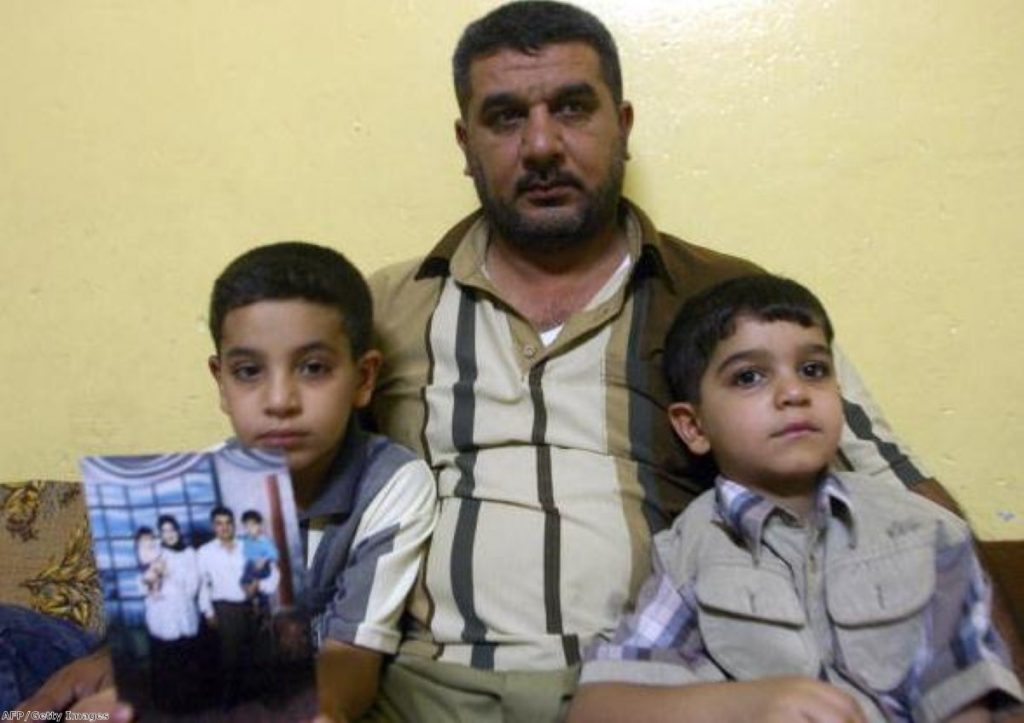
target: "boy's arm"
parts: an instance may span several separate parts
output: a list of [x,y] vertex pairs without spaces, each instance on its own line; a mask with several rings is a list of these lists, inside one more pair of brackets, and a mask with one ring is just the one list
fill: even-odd
[[[837,373],[842,391],[845,422],[839,454],[841,465],[876,478],[891,480],[895,484],[902,484],[915,493],[936,503],[964,519],[963,511],[946,489],[925,470],[896,437],[851,363],[837,345],[834,349]],[[999,633],[1006,644],[1017,675],[1024,678],[1024,642],[1014,623],[1009,607],[999,586],[994,584],[992,595],[992,618]],[[982,558],[982,563],[992,579],[988,562]]]
[[765,723],[789,723],[793,721],[804,721],[810,723],[866,723],[866,717],[853,697],[836,687],[810,678],[791,676],[744,682],[699,683],[680,686],[650,686],[622,683],[595,683],[582,685],[571,705],[568,723],[607,723],[642,720],[646,723],[675,723],[682,720],[692,723],[746,723],[754,719]]
[[376,696],[383,656],[380,652],[327,639],[317,657],[317,690],[319,711],[336,723],[345,723],[356,720],[370,708]]
[[339,571],[336,590],[344,591],[328,604],[324,614],[321,634],[325,638],[391,654],[397,650],[401,637],[398,624],[408,596],[416,580],[427,543],[436,521],[436,484],[427,463],[417,459],[401,466],[366,508],[354,537],[345,568]]
[[950,516],[940,523],[940,543],[936,552],[936,590],[928,610],[929,628],[920,665],[915,667],[906,685],[911,689],[910,698],[915,701],[914,718],[923,721],[948,720],[956,711],[970,721],[975,707],[1004,707],[1007,702],[1021,702],[1022,694],[1020,684],[1013,674],[1005,647],[991,623],[989,588],[974,552],[966,525]]

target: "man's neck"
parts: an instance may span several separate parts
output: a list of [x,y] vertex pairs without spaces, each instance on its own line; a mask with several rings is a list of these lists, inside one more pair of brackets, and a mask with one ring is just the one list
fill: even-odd
[[550,252],[526,250],[497,236],[492,236],[487,251],[486,262],[488,274],[506,302],[541,331],[563,325],[570,316],[584,308],[620,266],[628,251],[625,231],[613,225],[600,234],[575,247]]

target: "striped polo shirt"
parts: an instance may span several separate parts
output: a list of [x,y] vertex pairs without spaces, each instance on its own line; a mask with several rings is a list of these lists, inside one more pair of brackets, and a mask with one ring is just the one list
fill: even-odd
[[[664,336],[681,301],[724,279],[759,270],[753,264],[660,234],[640,210],[625,200],[619,213],[632,261],[629,272],[600,292],[586,308],[570,317],[553,342],[545,346],[534,327],[503,301],[483,268],[489,229],[480,211],[459,222],[425,258],[385,268],[371,277],[379,346],[385,359],[374,401],[374,413],[381,431],[424,455],[437,477],[440,513],[423,571],[409,603],[411,626],[399,652],[490,670],[555,669],[579,662],[581,649],[599,633],[612,631],[650,569],[650,540],[701,491],[682,444],[673,435],[664,412],[670,398],[661,371]],[[893,440],[853,374],[840,368],[851,428],[844,432],[843,463],[883,475],[901,475],[909,483],[921,476]]]

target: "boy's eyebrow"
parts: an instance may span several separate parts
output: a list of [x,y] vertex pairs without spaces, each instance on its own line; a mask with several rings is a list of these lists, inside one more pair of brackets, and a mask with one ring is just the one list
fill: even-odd
[[[725,359],[716,367],[715,372],[719,372],[738,362],[754,360],[757,360],[770,355],[764,348],[756,347],[757,348],[745,349],[736,352]],[[830,344],[811,343],[810,344],[802,345],[799,350],[801,354],[805,355],[810,354],[818,354],[827,356],[831,359],[833,356]]]
[[[295,348],[291,353],[298,355],[316,351],[323,351],[336,352],[337,348],[322,340],[315,340]],[[246,347],[241,346],[239,347],[232,347],[222,352],[226,358],[249,357],[260,357],[265,356],[264,352],[256,348]]]

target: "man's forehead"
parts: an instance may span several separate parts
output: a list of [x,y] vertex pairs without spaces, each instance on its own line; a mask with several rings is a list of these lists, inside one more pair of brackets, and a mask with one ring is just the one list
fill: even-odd
[[529,88],[538,89],[540,85],[548,85],[552,88],[570,84],[588,83],[597,88],[603,88],[610,92],[601,73],[600,59],[596,51],[587,43],[580,41],[569,41],[545,45],[535,50],[522,51],[512,48],[504,47],[474,58],[470,65],[469,72],[471,99],[479,99],[481,95],[489,95],[495,93],[518,93],[527,92]]

